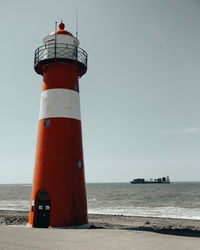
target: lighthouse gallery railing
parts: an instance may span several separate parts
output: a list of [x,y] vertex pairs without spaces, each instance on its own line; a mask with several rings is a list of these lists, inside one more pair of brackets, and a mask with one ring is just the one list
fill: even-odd
[[53,43],[48,43],[36,49],[35,53],[34,62],[34,67],[37,71],[38,64],[42,64],[50,62],[55,59],[59,61],[63,61],[72,62],[77,61],[79,67],[87,69],[87,55],[86,51],[76,46],[68,44],[60,43],[56,43],[56,45],[53,41]]

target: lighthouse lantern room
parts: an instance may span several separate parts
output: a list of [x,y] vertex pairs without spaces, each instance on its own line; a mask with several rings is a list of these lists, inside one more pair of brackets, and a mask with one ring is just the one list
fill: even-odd
[[34,68],[37,73],[43,76],[42,91],[41,96],[39,122],[34,173],[31,200],[31,206],[29,220],[29,224],[35,227],[69,227],[73,226],[88,227],[87,210],[86,193],[84,171],[84,164],[82,142],[79,89],[79,78],[85,74],[87,70],[87,53],[79,47],[79,40],[69,32],[64,29],[65,25],[61,21],[59,29],[42,39],[44,44],[35,51]]

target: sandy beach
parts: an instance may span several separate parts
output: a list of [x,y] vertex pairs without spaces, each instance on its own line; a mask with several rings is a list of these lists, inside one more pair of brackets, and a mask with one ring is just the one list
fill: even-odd
[[91,225],[91,229],[84,230],[78,229],[40,229],[30,228],[26,226],[28,219],[28,212],[14,211],[0,211],[0,249],[75,249],[138,249],[182,249],[199,249],[200,239],[200,221],[194,220],[159,218],[152,218],[125,216],[121,216],[93,214],[89,214],[89,221]]

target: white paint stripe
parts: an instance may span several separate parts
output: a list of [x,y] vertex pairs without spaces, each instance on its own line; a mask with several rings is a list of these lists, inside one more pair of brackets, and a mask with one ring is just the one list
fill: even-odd
[[40,112],[39,119],[49,118],[54,117],[60,117],[71,118],[79,120],[81,120],[80,113],[80,104],[79,93],[75,91],[67,89],[63,89],[59,88],[61,89],[50,89],[43,91],[41,95]]

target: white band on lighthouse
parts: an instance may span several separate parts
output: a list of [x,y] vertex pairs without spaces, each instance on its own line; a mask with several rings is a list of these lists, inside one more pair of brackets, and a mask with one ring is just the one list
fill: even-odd
[[72,118],[74,119],[81,120],[80,113],[80,104],[79,93],[75,91],[72,90],[59,88],[60,89],[50,89],[43,91],[41,95],[40,112],[39,119],[49,118],[56,117]]

